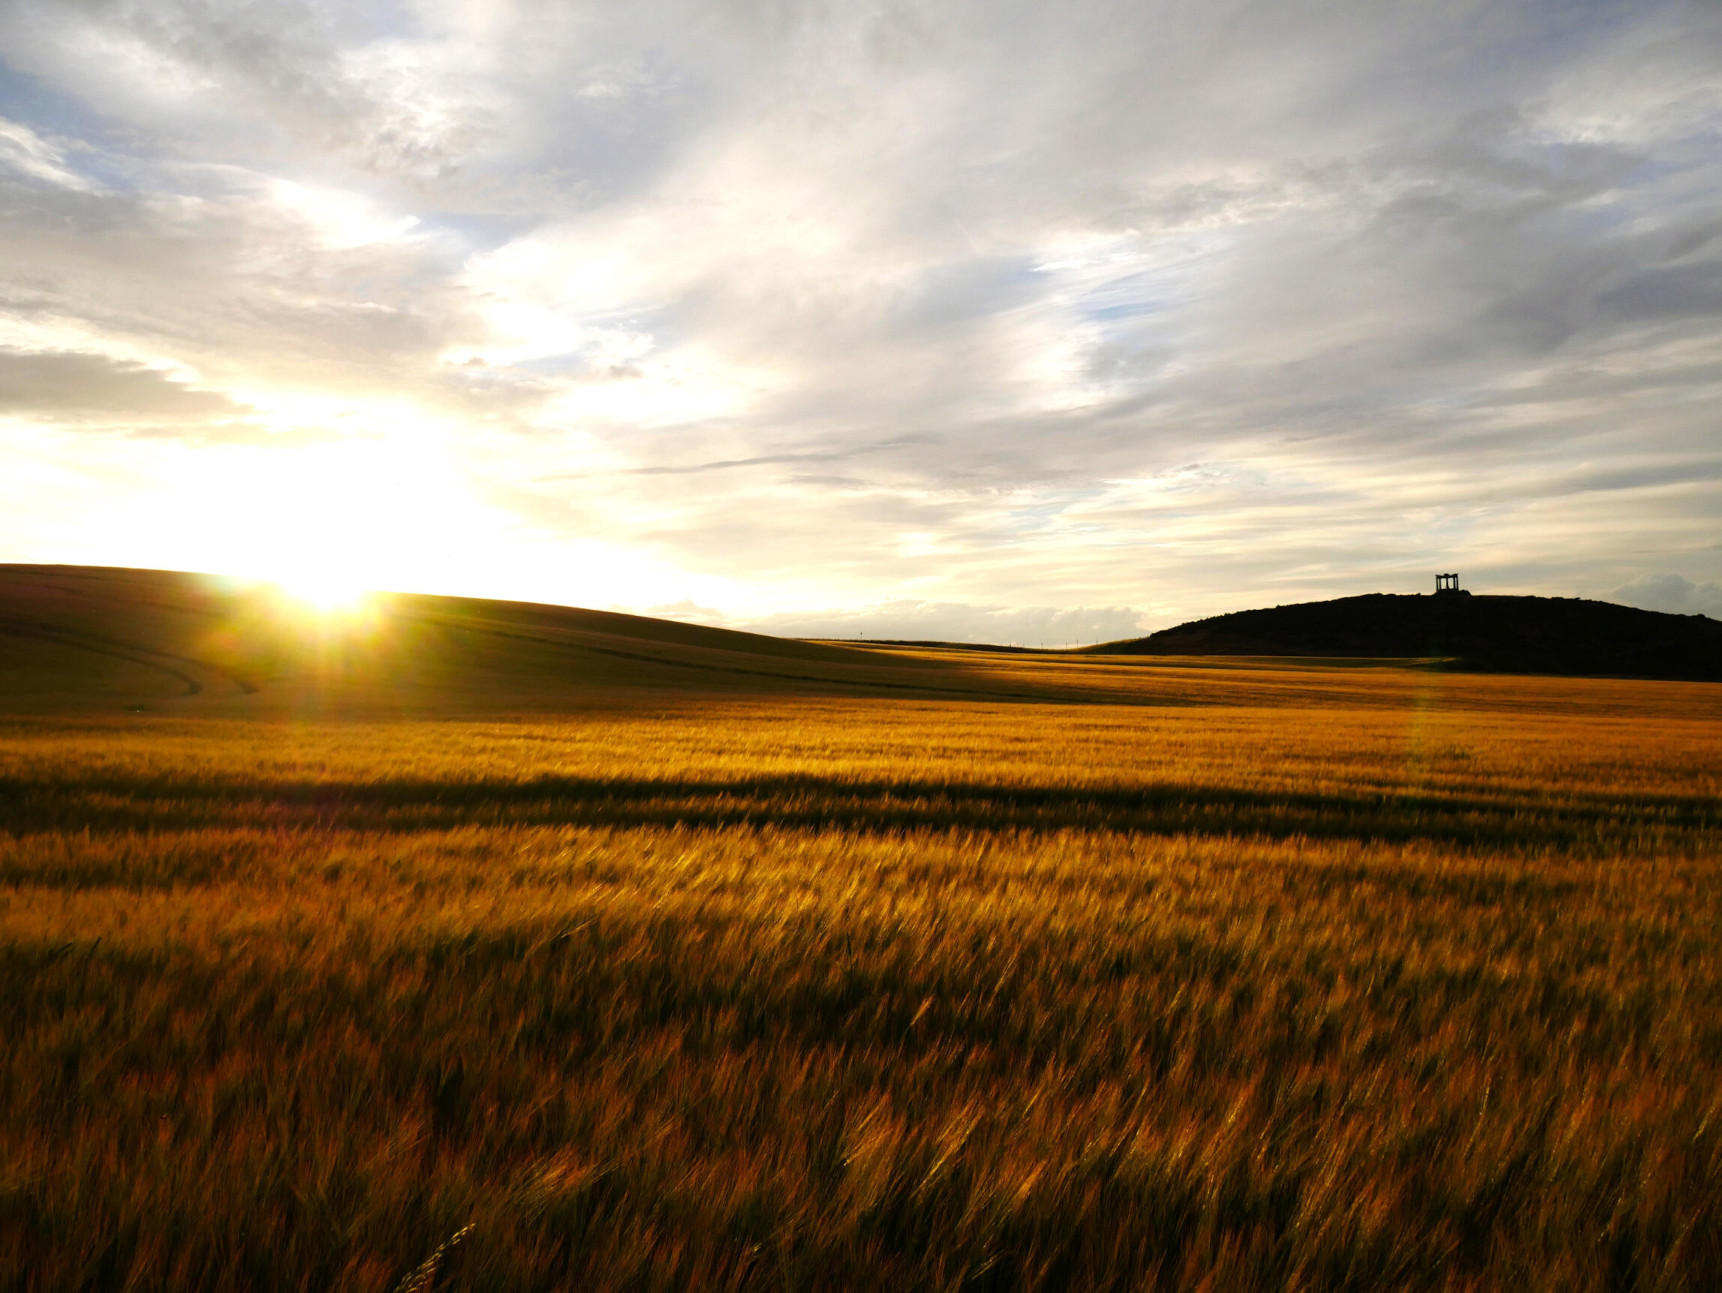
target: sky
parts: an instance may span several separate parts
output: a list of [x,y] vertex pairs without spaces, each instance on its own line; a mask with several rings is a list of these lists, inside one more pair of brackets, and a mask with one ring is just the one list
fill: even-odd
[[608,607],[781,633],[1065,644],[1127,637],[1205,614],[1367,592],[1425,592],[1449,569],[1475,592],[1587,596],[1722,618],[1722,12],[1717,0],[1125,0],[804,0],[0,0],[0,560],[165,567]]

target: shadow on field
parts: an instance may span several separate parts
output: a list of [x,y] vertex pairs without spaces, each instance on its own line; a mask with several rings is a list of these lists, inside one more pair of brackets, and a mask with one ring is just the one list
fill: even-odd
[[1722,825],[1722,806],[1705,795],[1567,796],[1557,800],[1415,789],[1395,792],[1321,793],[1168,784],[1139,786],[1015,786],[943,780],[869,780],[796,774],[715,780],[552,776],[524,780],[206,781],[109,776],[13,784],[0,802],[0,828],[14,832],[184,830],[226,825],[335,828],[397,832],[493,825],[762,826],[878,833],[930,830],[1072,830],[1399,842],[1427,840],[1460,847],[1510,851],[1681,850],[1683,839]]

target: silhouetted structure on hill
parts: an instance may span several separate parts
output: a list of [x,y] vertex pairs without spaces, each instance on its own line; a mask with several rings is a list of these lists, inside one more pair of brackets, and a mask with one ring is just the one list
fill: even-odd
[[1438,573],[1436,577],[1437,581],[1437,593],[1459,593],[1463,591],[1459,587],[1457,573]]

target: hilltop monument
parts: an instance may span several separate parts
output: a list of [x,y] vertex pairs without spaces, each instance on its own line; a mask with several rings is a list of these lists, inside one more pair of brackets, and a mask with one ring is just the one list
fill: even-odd
[[1438,573],[1436,577],[1437,581],[1436,594],[1461,594],[1466,591],[1459,588],[1457,573]]

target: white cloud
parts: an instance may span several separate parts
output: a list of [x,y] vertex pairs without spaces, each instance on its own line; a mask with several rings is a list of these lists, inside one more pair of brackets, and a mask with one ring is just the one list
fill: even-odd
[[[893,598],[871,606],[823,611],[790,612],[731,625],[768,633],[799,637],[912,641],[947,641],[1057,648],[1137,637],[1143,634],[1141,613],[1127,607],[1075,608],[983,606]],[[701,619],[693,608],[675,607],[675,618]]]
[[[1715,146],[1722,10],[1664,0],[1608,11],[1565,5],[1184,4],[947,0],[847,6],[467,2],[209,5],[153,0],[128,5],[22,3],[0,15],[0,60],[25,85],[0,133],[0,346],[47,358],[9,361],[12,480],[87,471],[94,515],[131,516],[174,498],[167,464],[233,448],[210,433],[244,410],[243,433],[314,468],[329,445],[389,446],[407,478],[433,460],[450,548],[481,554],[508,593],[706,606],[738,623],[840,626],[889,606],[894,636],[1114,637],[1237,606],[1424,584],[1456,564],[1478,590],[1567,592],[1678,565],[1701,590],[1722,577],[1722,491],[1712,414],[1722,390],[1722,158]],[[52,561],[67,531],[34,506],[0,506],[0,551]],[[78,548],[127,561],[136,532],[117,528]],[[435,572],[398,551],[372,564],[421,586]],[[108,472],[96,436],[128,437],[128,473]]]
[[1677,574],[1667,573],[1644,575],[1613,589],[1604,596],[1608,600],[1645,609],[1676,614],[1702,614],[1715,618],[1722,618],[1722,582],[1694,583]]
[[343,251],[393,241],[410,232],[420,221],[411,214],[388,214],[361,195],[336,189],[309,186],[277,178],[270,185],[271,196],[279,207],[305,222],[310,229],[317,246],[330,251]]
[[67,149],[50,141],[27,126],[16,122],[0,119],[0,164],[26,176],[71,190],[87,191],[99,186],[67,166]]

